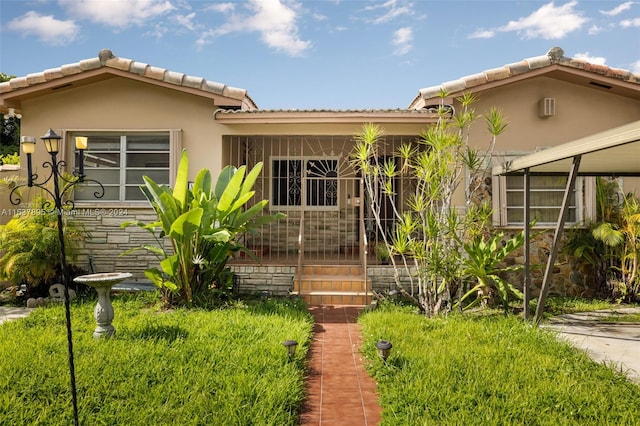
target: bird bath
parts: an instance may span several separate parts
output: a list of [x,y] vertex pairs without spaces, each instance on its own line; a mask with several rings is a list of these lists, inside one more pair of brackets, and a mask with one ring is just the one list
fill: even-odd
[[74,282],[85,284],[95,288],[98,294],[98,301],[94,310],[94,315],[97,325],[92,336],[97,339],[104,337],[112,337],[115,333],[115,329],[112,324],[114,316],[114,312],[110,297],[110,292],[113,285],[133,276],[129,273],[121,273],[115,272],[113,273],[103,273],[84,275],[74,278]]

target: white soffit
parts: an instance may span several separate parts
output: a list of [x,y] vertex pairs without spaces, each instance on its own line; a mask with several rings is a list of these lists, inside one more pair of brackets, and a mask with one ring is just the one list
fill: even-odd
[[506,162],[493,168],[493,175],[514,174],[521,173],[528,168],[531,173],[569,173],[574,156],[582,155],[579,171],[580,175],[640,175],[640,120],[631,123],[556,146]]

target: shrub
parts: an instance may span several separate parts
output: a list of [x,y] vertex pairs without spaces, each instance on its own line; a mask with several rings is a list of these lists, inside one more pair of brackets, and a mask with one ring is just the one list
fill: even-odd
[[[15,216],[5,225],[0,225],[0,279],[8,280],[12,284],[18,286],[25,283],[28,289],[28,293],[33,296],[48,295],[48,285],[60,281],[60,245],[58,231],[57,214],[41,207],[47,203],[43,198],[36,198],[27,209]],[[74,260],[76,243],[88,235],[77,223],[72,224],[63,213],[63,220],[66,252],[67,259]]]

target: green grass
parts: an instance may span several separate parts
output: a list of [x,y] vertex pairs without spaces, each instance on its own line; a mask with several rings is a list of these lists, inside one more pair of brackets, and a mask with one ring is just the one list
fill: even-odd
[[615,314],[604,317],[597,321],[605,322],[620,323],[624,322],[625,323],[640,323],[640,313],[632,313],[628,314]]
[[[79,416],[81,425],[293,425],[298,423],[299,411],[304,398],[304,359],[310,343],[312,319],[301,302],[289,300],[272,300],[212,311],[179,309],[165,312],[148,304],[148,297],[114,297],[116,337],[108,340],[92,339],[94,300],[73,305],[72,317]],[[28,424],[69,425],[72,417],[64,310],[61,305],[35,310],[28,318],[4,324],[0,329],[0,424]],[[300,342],[294,361],[290,363],[281,342],[292,338]]]
[[[488,425],[511,424],[546,425],[635,425],[639,422],[640,387],[629,382],[620,373],[590,360],[587,355],[556,339],[551,332],[530,326],[515,316],[490,315],[486,316],[452,315],[446,318],[428,319],[398,307],[382,308],[360,316],[369,371],[377,381],[383,413],[382,425]],[[393,342],[391,355],[385,366],[377,357],[374,345],[379,338]]]
[[[565,314],[584,312],[589,312],[608,309],[618,309],[624,305],[612,303],[604,300],[576,298],[564,298],[556,296],[552,296],[547,299],[545,306],[544,318]],[[535,307],[536,303],[533,304],[532,312],[535,312]],[[536,298],[534,302],[538,302]]]

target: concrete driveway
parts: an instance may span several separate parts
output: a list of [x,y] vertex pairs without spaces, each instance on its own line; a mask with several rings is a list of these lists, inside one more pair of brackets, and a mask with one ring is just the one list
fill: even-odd
[[640,313],[640,307],[580,313],[568,314],[553,318],[547,323],[543,325],[544,328],[558,332],[560,337],[568,341],[575,346],[586,351],[591,358],[598,362],[602,362],[619,370],[626,373],[630,380],[640,384],[640,323],[608,322],[602,322],[597,320],[614,315]]

